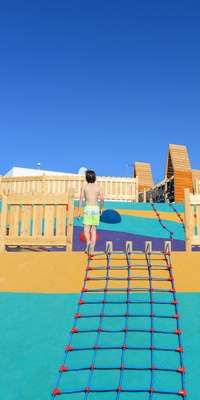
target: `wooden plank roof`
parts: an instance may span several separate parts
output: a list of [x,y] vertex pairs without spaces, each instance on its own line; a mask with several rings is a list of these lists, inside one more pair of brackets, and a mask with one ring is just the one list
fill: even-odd
[[[134,164],[134,177],[138,176],[138,182],[139,188],[143,187],[144,188],[150,188],[154,185],[153,181],[151,168],[150,163],[136,162]],[[139,190],[141,190],[140,188]]]
[[181,145],[169,144],[168,147],[168,151],[166,165],[165,174],[165,178],[169,178],[174,175],[175,171],[183,171],[187,172],[191,171],[191,168],[189,159],[186,146]]

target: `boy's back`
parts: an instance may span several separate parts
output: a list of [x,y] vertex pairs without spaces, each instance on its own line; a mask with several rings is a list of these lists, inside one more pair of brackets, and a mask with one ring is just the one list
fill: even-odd
[[85,206],[98,206],[98,198],[103,196],[102,194],[101,187],[94,183],[88,183],[83,186],[83,192],[82,194],[85,199]]

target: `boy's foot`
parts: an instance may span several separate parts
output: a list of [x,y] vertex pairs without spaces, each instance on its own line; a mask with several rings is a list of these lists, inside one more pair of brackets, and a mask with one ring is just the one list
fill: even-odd
[[84,252],[88,255],[93,253],[92,241],[91,243],[90,241],[87,245],[87,246]]

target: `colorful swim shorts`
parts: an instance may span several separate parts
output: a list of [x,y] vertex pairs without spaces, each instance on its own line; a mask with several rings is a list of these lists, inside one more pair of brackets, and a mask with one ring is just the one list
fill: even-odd
[[83,223],[84,225],[88,225],[90,226],[94,225],[98,226],[100,221],[100,216],[99,207],[97,206],[85,206],[84,209]]

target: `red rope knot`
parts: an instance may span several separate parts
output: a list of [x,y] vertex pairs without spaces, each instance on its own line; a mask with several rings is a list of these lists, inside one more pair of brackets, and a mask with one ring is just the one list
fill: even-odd
[[126,349],[126,344],[123,344],[122,347],[122,349]]
[[122,387],[120,386],[118,386],[117,390],[118,392],[122,392]]
[[75,318],[82,318],[82,314],[78,313],[76,313],[74,317]]
[[174,300],[170,303],[175,305],[178,304],[178,300]]
[[167,267],[168,269],[172,269],[172,264],[168,264]]
[[85,304],[85,301],[83,300],[79,300],[78,304],[80,305]]
[[180,317],[180,315],[179,314],[175,314],[174,313],[173,318],[179,319]]
[[173,276],[169,276],[171,277],[168,277],[168,281],[174,281],[174,277]]
[[181,334],[182,333],[181,329],[176,329],[175,331],[174,329],[174,334]]
[[60,370],[59,368],[60,372],[67,372],[68,370],[68,368],[66,366],[62,365],[61,364]]
[[86,387],[85,390],[85,392],[89,393],[90,392],[90,388],[88,387]]
[[54,396],[59,395],[61,394],[61,390],[60,390],[56,388],[54,388],[52,393]]
[[183,346],[180,346],[176,348],[176,351],[179,352],[183,352]]
[[73,347],[71,346],[66,346],[65,352],[66,350],[68,352],[73,350]]
[[92,267],[91,266],[87,266],[86,270],[88,271],[92,270]]
[[82,288],[82,292],[87,292],[89,290],[86,288]]
[[185,396],[186,396],[186,391],[187,390],[183,389],[178,391],[178,395]]
[[95,366],[94,368],[94,364],[92,364],[91,366],[90,364],[90,369],[93,370],[94,370]]
[[90,279],[90,277],[86,276],[85,276],[84,280],[87,281],[91,280]]
[[182,367],[180,367],[176,370],[181,373],[185,373],[185,368],[183,365]]
[[153,364],[150,369],[153,370],[157,369],[156,368]]
[[100,317],[104,317],[104,313],[102,311],[100,314]]
[[154,391],[154,388],[152,386],[149,391],[151,393],[155,392]]
[[122,364],[120,367],[121,370],[124,370],[125,368],[126,367]]
[[77,333],[78,332],[78,328],[72,328],[71,331],[71,333]]
[[96,343],[94,346],[95,351],[96,350],[98,349],[98,345]]

